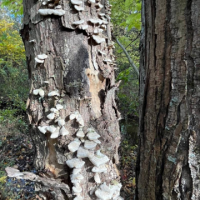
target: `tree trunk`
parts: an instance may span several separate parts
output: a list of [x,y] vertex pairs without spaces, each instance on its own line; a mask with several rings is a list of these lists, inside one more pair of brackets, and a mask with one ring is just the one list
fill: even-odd
[[175,199],[187,200],[191,199],[195,200],[200,199],[200,173],[199,169],[200,151],[199,145],[200,143],[200,115],[199,111],[200,89],[200,73],[199,69],[200,65],[200,31],[199,14],[200,0],[156,0],[143,0],[142,18],[143,30],[141,43],[140,82],[140,100],[141,104],[140,113],[139,142],[139,150],[137,166],[137,182],[136,199],[140,200]]
[[[120,141],[120,135],[118,122],[119,116],[115,101],[115,91],[119,84],[115,84],[114,71],[114,67],[113,44],[110,37],[109,13],[111,7],[107,1],[97,2],[91,0],[87,1],[74,0],[36,1],[24,0],[24,26],[21,33],[25,46],[29,75],[31,82],[31,86],[29,98],[27,104],[27,108],[31,129],[31,136],[36,150],[36,154],[34,163],[36,168],[42,171],[43,177],[52,178],[57,181],[54,188],[45,186],[41,183],[37,188],[40,192],[41,197],[45,198],[62,199],[70,199],[75,198],[76,200],[105,199],[104,194],[109,195],[109,199],[116,197],[120,199],[119,192],[121,187],[119,174],[116,165],[118,162],[118,148]],[[66,190],[59,186],[61,182],[66,184]]]

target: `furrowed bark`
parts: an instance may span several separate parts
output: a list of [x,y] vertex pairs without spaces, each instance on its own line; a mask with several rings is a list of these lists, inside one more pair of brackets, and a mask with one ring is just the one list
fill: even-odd
[[[34,163],[36,168],[43,171],[43,175],[56,180],[61,180],[69,186],[71,190],[71,194],[67,194],[60,187],[60,191],[52,191],[46,187],[40,187],[42,197],[45,198],[47,191],[55,199],[71,199],[75,197],[86,200],[93,199],[97,199],[97,190],[103,192],[99,188],[105,182],[109,188],[110,192],[107,192],[112,196],[119,196],[119,191],[121,186],[119,174],[116,165],[118,162],[118,149],[120,141],[120,135],[118,121],[120,115],[117,109],[115,101],[115,91],[119,85],[115,83],[114,68],[113,44],[108,37],[106,29],[110,30],[109,27],[109,19],[110,7],[109,2],[75,1],[62,0],[53,2],[43,1],[34,1],[24,0],[24,26],[21,33],[24,42],[31,86],[29,98],[27,102],[27,107],[28,115],[31,127],[31,135],[36,150],[36,154]],[[75,167],[70,168],[65,162],[77,157],[77,150],[72,150],[69,145],[73,141],[81,143],[79,148],[85,146],[89,139],[95,146],[89,150],[90,154],[87,158],[79,158],[85,162],[78,175],[84,177],[84,180],[79,180],[75,183],[72,181]],[[105,159],[106,155],[110,159],[105,163],[106,171],[97,174],[100,176],[100,182],[94,180],[95,173],[91,171],[94,165],[91,161],[97,152],[97,158]],[[96,131],[100,136],[99,141],[91,139],[90,140],[86,133]],[[81,138],[76,136],[78,130],[83,131],[85,136]],[[65,128],[69,133],[66,135],[61,135],[61,128]],[[52,109],[61,104],[61,108],[53,113]],[[64,119],[64,124],[58,125],[58,121]],[[79,188],[81,192],[74,192],[74,187]],[[55,91],[55,95],[49,96],[51,91]],[[52,133],[52,126],[58,129]],[[75,9],[85,9],[80,12]],[[49,113],[55,119],[50,119]],[[41,133],[42,128],[46,134]],[[41,94],[44,90],[44,96]],[[75,119],[69,120],[75,116]],[[46,58],[41,58],[41,55]]]
[[173,199],[179,199],[186,200],[191,199],[195,200],[200,198],[199,163],[200,158],[199,143],[200,132],[199,131],[200,119],[199,109],[200,89],[199,91],[200,81],[199,76],[200,34],[199,13],[200,0],[168,0],[143,0],[142,18],[143,28],[141,43],[140,84],[140,98],[141,106],[140,110],[139,151],[136,173],[137,173],[137,182],[136,199],[143,200],[151,200],[160,199],[164,200]]

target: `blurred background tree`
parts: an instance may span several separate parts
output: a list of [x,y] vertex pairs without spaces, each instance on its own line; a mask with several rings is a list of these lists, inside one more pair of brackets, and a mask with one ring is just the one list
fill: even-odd
[[8,126],[10,130],[14,130],[19,129],[23,132],[25,131],[27,126],[24,120],[26,100],[27,99],[29,86],[28,81],[28,76],[25,59],[25,52],[23,43],[19,34],[19,30],[21,26],[21,16],[12,14],[7,7],[1,7],[0,10],[0,72],[0,122],[1,126],[5,124],[4,128]]

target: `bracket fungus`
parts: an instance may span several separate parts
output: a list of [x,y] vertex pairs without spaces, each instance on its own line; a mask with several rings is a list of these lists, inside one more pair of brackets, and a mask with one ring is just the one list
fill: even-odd
[[99,37],[101,36],[92,35],[92,37],[95,41],[98,45],[99,44],[103,42],[105,42],[105,38]]
[[52,125],[50,126],[49,126],[45,129],[51,133],[55,132],[56,131],[56,127]]
[[81,138],[85,137],[85,133],[83,131],[81,127],[76,134],[77,137]]
[[34,89],[33,92],[34,95],[41,95],[39,96],[43,98],[45,93],[44,94],[44,89],[43,91],[40,87],[40,89]]
[[51,120],[53,120],[55,118],[55,114],[53,113],[51,113],[47,115],[47,118]]
[[65,14],[65,10],[59,9],[39,9],[38,12],[40,15],[45,16],[51,15],[62,16]]
[[68,149],[72,152],[73,152],[77,151],[81,143],[81,141],[76,138],[75,137],[74,141],[70,142],[68,146]]
[[47,127],[49,126],[38,126],[39,131],[44,134],[47,132]]
[[83,7],[76,5],[73,7],[78,11],[83,11],[85,9]]
[[94,142],[89,140],[86,140],[84,144],[84,148],[89,149],[94,149],[97,145],[98,144]]
[[109,158],[105,155],[99,152],[101,151],[99,150],[97,151],[95,156],[89,158],[92,163],[96,166],[99,167],[99,166],[104,164],[108,162],[109,160]]
[[82,117],[78,111],[73,112],[75,113],[70,114],[70,118],[69,116],[70,120],[77,119],[75,120],[79,123],[80,127],[83,127],[84,125],[84,121]]
[[80,184],[76,184],[76,185],[72,187],[72,191],[75,193],[81,193],[82,192],[82,188],[81,188]]
[[89,19],[88,21],[92,23],[93,24],[102,24],[102,20],[98,19]]
[[71,3],[75,5],[81,5],[83,2],[79,0],[71,0]]
[[89,139],[90,140],[96,140],[101,137],[100,136],[97,132],[96,134],[96,131],[94,129],[90,128],[88,130],[87,136]]
[[64,136],[69,134],[69,131],[63,126],[60,130],[60,135]]
[[60,96],[59,92],[57,91],[53,91],[49,93],[48,94],[49,97],[56,96]]
[[106,165],[102,164],[104,165],[97,166],[99,167],[94,166],[92,169],[92,172],[99,173],[106,173],[107,172],[107,168]]
[[73,22],[73,25],[79,25],[84,23],[84,20],[81,20]]
[[77,157],[80,158],[85,158],[93,156],[93,152],[91,152],[88,150],[82,147],[79,147],[77,153]]
[[101,182],[101,180],[99,174],[99,173],[95,173],[94,178],[95,182],[98,184],[102,183]]
[[40,64],[44,63],[44,60],[41,60],[36,57],[35,60],[36,64],[39,63]]
[[79,25],[79,27],[81,30],[85,30],[88,29],[89,26],[87,25]]
[[80,159],[76,158],[72,158],[74,159],[67,160],[66,163],[70,168],[82,168],[84,166],[85,162]]
[[94,0],[88,0],[88,3],[93,4],[97,2]]
[[53,138],[58,138],[59,134],[60,134],[59,129],[60,131],[60,127],[57,127],[55,131],[51,134],[50,138],[55,139]]

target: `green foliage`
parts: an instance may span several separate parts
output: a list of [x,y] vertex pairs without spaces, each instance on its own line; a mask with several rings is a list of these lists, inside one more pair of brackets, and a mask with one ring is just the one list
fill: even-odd
[[129,31],[133,28],[135,28],[139,30],[141,27],[141,1],[139,0],[124,0],[126,1],[118,0],[112,0],[110,1],[113,6],[112,9],[112,15],[111,13],[112,22],[113,22],[115,26],[120,26],[118,27],[123,28]]
[[13,1],[9,0],[1,0],[2,4],[2,6],[6,6],[16,18],[18,15],[22,15],[23,13],[23,0],[17,0]]
[[1,108],[0,113],[0,124],[5,127],[9,128],[9,131],[14,132],[8,127],[12,127],[12,130],[16,129],[21,130],[24,132],[27,130],[27,125],[23,118],[22,119],[21,113],[25,112],[25,104],[28,94],[28,76],[25,61],[25,50],[18,30],[16,29],[17,25],[13,20],[4,16],[0,18],[0,104]]
[[[141,0],[111,0],[112,8],[111,20],[113,24],[114,29],[113,30],[113,34],[120,42],[124,47],[130,56],[136,66],[139,66],[139,40],[141,24]],[[119,108],[124,118],[128,115],[134,116],[134,115],[138,116],[138,94],[139,84],[137,76],[133,68],[129,63],[128,59],[125,55],[122,49],[121,49],[116,42],[115,47],[115,54],[117,58],[117,65],[119,69],[116,72],[117,80],[122,80],[119,90],[118,94],[119,102]]]

